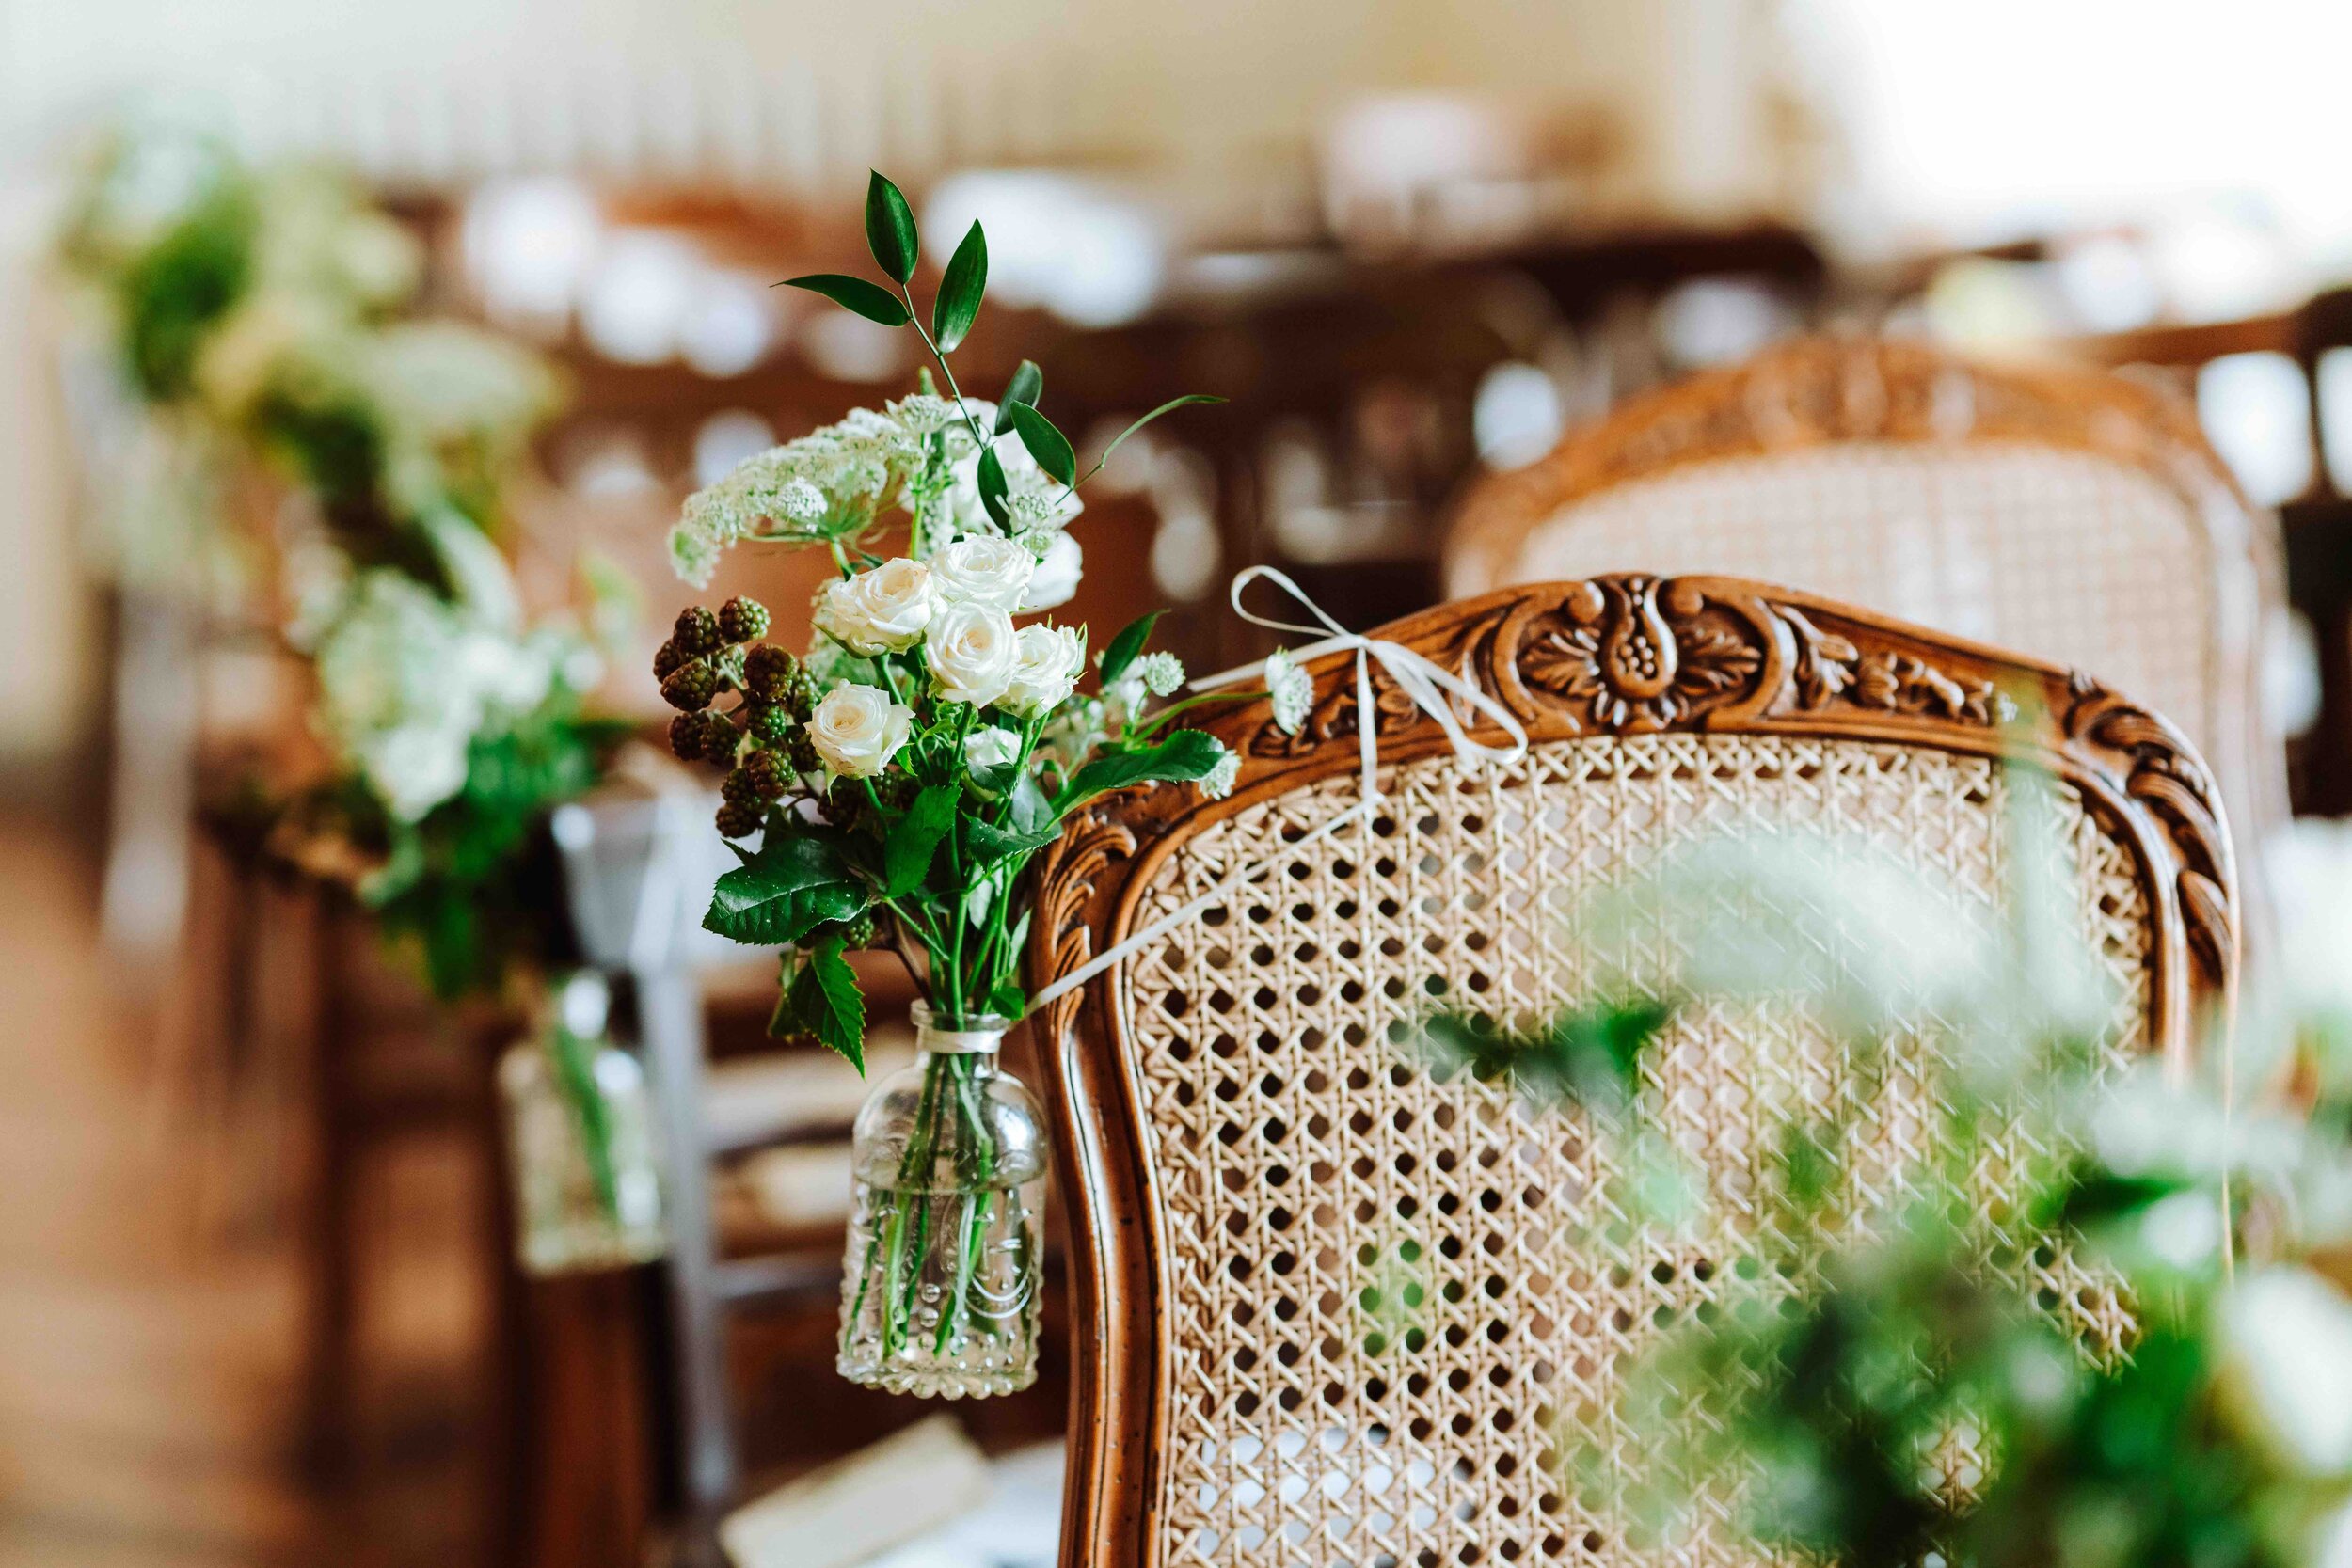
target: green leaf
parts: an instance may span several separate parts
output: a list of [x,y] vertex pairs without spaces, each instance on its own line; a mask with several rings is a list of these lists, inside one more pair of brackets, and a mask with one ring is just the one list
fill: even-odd
[[869,183],[865,213],[865,224],[871,252],[884,273],[902,285],[914,277],[919,245],[915,222],[908,202],[897,185],[877,171],[869,171]]
[[871,904],[871,895],[863,884],[844,881],[805,888],[733,912],[721,910],[717,896],[704,921],[705,928],[747,945],[771,946],[791,944],[824,924],[852,920]]
[[906,325],[912,319],[903,302],[887,291],[870,281],[844,275],[813,275],[788,279],[780,285],[813,291],[869,320],[893,327]]
[[1009,382],[1001,398],[993,434],[1003,435],[1012,428],[1012,405],[1017,404],[1036,405],[1041,397],[1043,383],[1041,369],[1032,360],[1023,359]]
[[993,520],[1000,527],[1009,527],[1009,515],[1007,500],[1009,486],[1001,463],[992,444],[982,449],[977,464],[977,487],[984,508]]
[[828,934],[808,956],[787,996],[795,1022],[864,1073],[863,1039],[866,1018],[865,1003],[853,970],[844,956],[846,934],[837,930]]
[[1018,1020],[1025,1013],[1027,1006],[1026,993],[1015,979],[1009,977],[999,983],[990,993],[986,1004],[988,1011],[1003,1018]]
[[1106,445],[1095,466],[1097,471],[1108,462],[1111,455],[1125,439],[1157,419],[1180,407],[1191,404],[1216,404],[1227,402],[1223,397],[1204,394],[1188,394],[1169,401],[1134,421]]
[[1014,832],[1028,835],[1054,829],[1058,822],[1058,813],[1032,777],[1024,776],[1015,784],[1008,824]]
[[1017,402],[1009,404],[1014,428],[1023,442],[1043,471],[1067,487],[1076,483],[1075,455],[1070,441],[1041,413],[1031,404]]
[[1117,681],[1144,649],[1157,621],[1165,611],[1153,610],[1136,619],[1117,634],[1105,649],[1100,663],[1101,681],[1106,686]]
[[946,270],[933,304],[932,334],[937,350],[944,355],[960,345],[972,326],[981,303],[987,272],[987,249],[981,224],[976,220],[955,251]]
[[710,909],[713,916],[736,916],[813,887],[850,880],[850,875],[835,840],[830,835],[806,832],[788,833],[778,832],[773,816],[758,851],[744,857],[744,863],[717,879]]
[[1104,793],[1143,782],[1190,782],[1205,776],[1225,754],[1222,744],[1202,731],[1174,730],[1157,744],[1136,750],[1099,756],[1079,769],[1057,802],[1063,812]]
[[965,824],[965,840],[974,854],[982,861],[992,861],[1033,852],[1052,843],[1059,834],[1058,821],[1028,832],[1020,832],[996,827],[976,818]]
[[918,887],[926,877],[940,844],[954,822],[960,792],[953,787],[934,784],[924,787],[903,816],[892,827],[884,847],[884,896],[896,897]]

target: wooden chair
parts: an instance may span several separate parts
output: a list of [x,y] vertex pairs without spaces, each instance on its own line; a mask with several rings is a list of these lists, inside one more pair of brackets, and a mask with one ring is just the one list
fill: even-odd
[[1457,597],[1502,585],[1632,568],[1757,575],[2090,671],[2172,718],[2210,761],[2249,844],[2286,816],[2283,747],[2265,721],[2257,680],[2265,618],[2283,610],[2283,578],[2276,523],[2249,505],[2203,438],[2190,406],[2139,381],[2097,372],[1989,368],[1917,342],[1811,339],[1632,402],[1531,467],[1476,486],[1457,512],[1448,544],[1447,590]]
[[[2004,758],[2029,760],[2057,778],[2058,869],[2082,936],[2118,981],[2106,1051],[2185,1059],[2201,1009],[2231,1006],[2237,948],[2232,855],[2209,773],[2172,726],[2085,677],[1809,595],[1722,578],[1612,577],[1500,592],[1400,620],[1379,634],[1472,681],[1521,719],[1532,743],[1522,761],[1474,769],[1375,666],[1380,810],[1306,843],[1359,799],[1356,671],[1345,652],[1315,660],[1316,700],[1301,736],[1280,732],[1264,702],[1236,705],[1207,725],[1246,759],[1230,800],[1168,789],[1109,798],[1074,819],[1042,868],[1033,956],[1048,980],[1272,858],[1273,865],[1040,1014],[1040,1045],[1071,1221],[1076,1363],[1062,1559],[1064,1565],[1629,1562],[1620,1521],[1574,1499],[1547,1457],[1611,1428],[1623,1359],[1710,1298],[1710,1257],[1651,1232],[1627,1244],[1576,1222],[1608,1159],[1565,1117],[1517,1111],[1498,1088],[1422,1072],[1391,1040],[1439,982],[1496,1013],[1541,1012],[1578,997],[1596,971],[1565,922],[1575,900],[1660,853],[1737,824],[1844,832],[1989,905],[2009,876]],[[1645,1059],[1665,1134],[1720,1175],[1766,1159],[1751,1126],[1767,1094],[1819,1109],[1857,1085],[1828,1039],[1797,1022],[1699,1008],[1675,1022]],[[2061,1254],[2033,1264],[2072,1328],[2112,1347],[2129,1317]],[[1423,1293],[1410,1329],[1381,1328],[1366,1291],[1395,1287],[1393,1268]],[[1895,1067],[1883,1129],[1931,1090],[1915,1063]],[[1995,1137],[1979,1167],[1994,1199],[2008,1164]]]

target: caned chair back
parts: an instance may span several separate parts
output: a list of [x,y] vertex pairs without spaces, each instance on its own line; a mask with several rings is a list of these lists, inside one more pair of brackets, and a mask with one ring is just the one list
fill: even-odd
[[1458,510],[1447,546],[1447,590],[1457,597],[1502,586],[1630,569],[1756,575],[2092,673],[2175,721],[2212,765],[2242,832],[2263,832],[2285,818],[2283,750],[2259,701],[2258,657],[2265,617],[2283,611],[2283,576],[2274,520],[2249,507],[2210,448],[2185,402],[2150,384],[2101,371],[1990,368],[1915,341],[1810,339],[1778,347],[1747,363],[1633,401],[1532,466],[1478,485]]
[[[2201,1006],[2229,1000],[2237,944],[2228,839],[2206,771],[2176,730],[2087,679],[1812,596],[1728,578],[1614,577],[1501,592],[1421,613],[1379,633],[1473,682],[1521,720],[1532,742],[1519,761],[1472,765],[1375,666],[1378,808],[1322,832],[1360,801],[1356,667],[1344,652],[1314,662],[1315,700],[1299,735],[1277,727],[1263,700],[1237,705],[1209,725],[1244,758],[1237,788],[1222,801],[1170,788],[1106,799],[1071,824],[1042,867],[1032,957],[1050,978],[1198,901],[1201,909],[1038,1015],[1073,1234],[1076,1390],[1063,1561],[1070,1566],[1644,1562],[1618,1516],[1562,1481],[1557,1456],[1597,1445],[1630,1472],[1644,1457],[1614,1400],[1629,1358],[1722,1290],[1741,1222],[1701,1243],[1594,1223],[1613,1175],[1609,1143],[1468,1077],[1433,1071],[1397,1042],[1435,994],[1525,1020],[1581,997],[1599,976],[1571,924],[1583,898],[1670,851],[1728,830],[1788,828],[1860,840],[1989,911],[2010,882],[2018,843],[2003,827],[2019,757],[2055,776],[2057,832],[2038,841],[2069,920],[2115,981],[2103,1043],[2111,1056],[2185,1054]],[[1757,1178],[1773,1116],[1869,1096],[1858,1176],[1890,1195],[1916,1169],[1938,1075],[1900,1060],[1868,1089],[1818,1027],[1777,1011],[1708,1004],[1679,1014],[1644,1056],[1645,1100],[1719,1191]],[[2019,1242],[2046,1300],[2090,1343],[2114,1348],[2129,1327],[2121,1304],[2065,1257]],[[1998,1206],[2022,1151],[1993,1135],[1980,1164],[1983,1203]],[[1667,953],[1678,941],[1670,914],[1646,940]],[[1724,1541],[1690,1560],[1744,1561]]]

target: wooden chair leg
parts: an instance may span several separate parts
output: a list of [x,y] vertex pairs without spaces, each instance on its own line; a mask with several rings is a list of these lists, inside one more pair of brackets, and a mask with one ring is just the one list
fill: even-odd
[[353,1399],[358,1323],[357,1163],[350,1106],[349,1058],[354,1048],[345,961],[347,921],[330,896],[313,898],[306,924],[313,950],[313,984],[308,1030],[312,1172],[302,1228],[305,1286],[303,1465],[316,1483],[332,1484],[346,1475],[353,1447]]
[[693,975],[680,967],[666,967],[634,974],[640,1039],[661,1121],[669,1243],[667,1265],[681,1521],[679,1559],[689,1568],[715,1568],[722,1560],[715,1534],[719,1518],[734,1501],[739,1480],[726,1383],[724,1308],[719,1293],[707,1148],[704,1122],[704,1062],[703,997]]

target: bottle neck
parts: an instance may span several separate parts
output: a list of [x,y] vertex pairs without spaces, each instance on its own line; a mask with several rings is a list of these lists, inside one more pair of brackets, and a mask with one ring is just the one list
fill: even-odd
[[991,1014],[961,1018],[934,1012],[927,1003],[917,1001],[912,1010],[918,1053],[925,1056],[970,1055],[993,1063],[1012,1021]]

